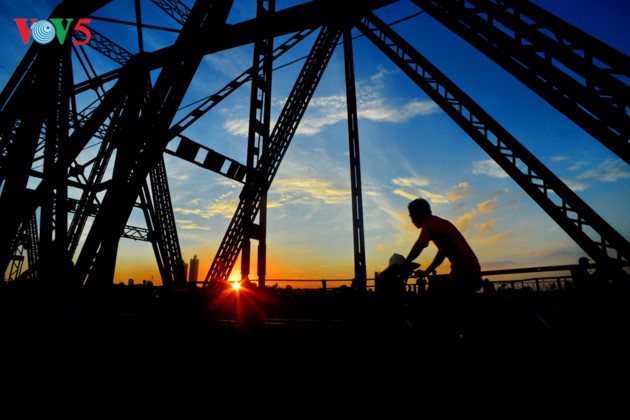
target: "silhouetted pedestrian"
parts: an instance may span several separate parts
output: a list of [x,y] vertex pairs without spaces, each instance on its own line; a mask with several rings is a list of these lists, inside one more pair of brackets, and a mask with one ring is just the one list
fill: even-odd
[[591,291],[593,278],[589,270],[589,266],[590,262],[588,258],[584,257],[580,257],[578,260],[578,264],[572,267],[570,270],[573,282],[573,286],[575,290],[582,292],[586,292]]
[[487,278],[486,277],[483,281],[483,291],[484,293],[489,295],[493,295],[496,293],[496,289],[493,282],[492,282]]
[[411,332],[411,325],[407,317],[405,305],[406,283],[413,270],[419,267],[419,264],[415,263],[404,265],[405,259],[401,254],[393,254],[390,259],[388,267],[375,278],[375,290],[380,320],[385,329],[397,334]]

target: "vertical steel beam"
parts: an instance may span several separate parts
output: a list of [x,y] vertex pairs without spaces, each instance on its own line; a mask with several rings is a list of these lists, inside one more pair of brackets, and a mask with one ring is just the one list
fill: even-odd
[[353,238],[354,260],[354,272],[353,287],[359,290],[366,290],[367,280],[366,262],[364,233],[360,159],[358,118],[356,98],[356,87],[354,71],[354,58],[351,33],[351,28],[346,28],[343,33],[344,58],[345,66],[345,78],[348,120],[349,157],[350,161],[351,197]]
[[[260,158],[267,148],[269,140],[270,126],[273,62],[273,45],[274,41],[272,37],[266,37],[258,40],[254,43],[254,54],[252,70],[249,124],[247,159],[247,173],[245,186],[247,190],[259,190],[264,187],[261,184],[262,179],[257,172],[257,168]],[[249,279],[251,260],[251,240],[258,240],[257,274],[259,286],[265,287],[266,265],[266,236],[267,214],[267,192],[263,191],[258,214],[258,224],[250,217],[246,218],[241,257],[241,275],[243,279]],[[263,22],[275,12],[275,0],[257,0],[257,18]],[[253,202],[247,201],[246,213],[254,213]]]
[[[257,172],[261,178],[260,189],[254,189],[244,188],[241,194],[239,204],[204,281],[204,287],[227,281],[242,248],[244,224],[251,221],[256,217],[263,195],[269,188],[277,172],[279,166],[286,152],[327,65],[341,35],[341,31],[335,28],[323,27],[299,75],[271,134],[269,145],[262,157],[257,168]],[[254,208],[253,212],[245,212],[245,208]]]

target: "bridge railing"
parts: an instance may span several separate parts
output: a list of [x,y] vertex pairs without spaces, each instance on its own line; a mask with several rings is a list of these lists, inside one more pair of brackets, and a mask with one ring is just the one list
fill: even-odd
[[[572,280],[570,270],[576,265],[560,265],[554,266],[521,268],[500,270],[490,270],[482,271],[482,277],[491,281],[496,290],[528,290],[540,292],[565,289],[572,286]],[[266,279],[265,283],[267,287],[276,288],[301,289],[322,289],[330,293],[334,293],[339,289],[350,288],[354,279]],[[409,293],[418,293],[418,287],[413,279],[409,279],[406,288]],[[375,287],[375,279],[380,273],[376,272],[374,277],[367,279],[367,289],[372,292]],[[553,271],[554,275],[542,275]],[[445,275],[436,275],[437,279]],[[257,283],[256,279],[251,282]],[[525,278],[519,275],[526,275]]]
[[[496,291],[525,291],[542,292],[569,289],[573,286],[571,271],[578,264],[567,265],[544,266],[482,271],[482,277],[490,282]],[[308,293],[318,289],[332,295],[352,286],[353,279],[266,279],[265,283],[268,288],[277,289],[286,289]],[[410,293],[416,293],[420,291],[415,279],[411,278],[407,281],[406,290]],[[375,279],[380,273],[376,271],[374,277],[367,279],[366,285],[368,291],[375,291]],[[594,263],[587,267],[592,274],[596,268]],[[252,283],[258,284],[257,279],[251,279]],[[435,275],[438,279],[446,275]],[[630,267],[626,265],[626,270]]]

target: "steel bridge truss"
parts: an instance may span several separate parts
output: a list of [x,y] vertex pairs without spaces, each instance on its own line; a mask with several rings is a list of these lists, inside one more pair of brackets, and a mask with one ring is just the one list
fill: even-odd
[[[151,242],[164,286],[184,287],[186,279],[163,155],[168,154],[243,184],[238,205],[203,284],[226,281],[240,255],[242,276],[250,276],[251,241],[258,241],[258,280],[264,287],[266,250],[266,195],[335,48],[343,43],[346,84],[356,287],[364,289],[366,280],[358,125],[351,30],[356,29],[373,43],[473,139],[596,263],[622,265],[630,261],[630,244],[482,108],[383,21],[372,12],[397,1],[373,0],[351,2],[348,12],[341,12],[332,1],[311,1],[276,12],[274,0],[257,0],[257,18],[234,25],[226,24],[233,0],[198,0],[190,7],[176,0],[152,0],[179,26],[174,44],[153,52],[144,53],[141,12],[135,9],[139,52],[135,55],[94,29],[89,46],[115,64],[113,69],[98,73],[85,51],[67,44],[54,47],[32,44],[0,95],[0,206],[5,216],[0,224],[0,266],[8,282],[21,278],[60,278],[76,287],[105,287],[112,284],[120,238]],[[494,61],[622,159],[630,164],[630,86],[630,58],[526,0],[411,0],[420,8]],[[182,133],[229,95],[248,83],[251,87],[249,136],[246,163],[227,157]],[[253,66],[177,121],[175,117],[203,56],[245,44],[254,44]],[[270,123],[273,62],[317,31],[316,38],[274,127]],[[111,0],[85,3],[67,0],[54,10],[50,16],[91,16]],[[147,227],[132,226],[127,223],[134,207],[141,210]],[[87,149],[95,150],[87,161],[78,158]],[[82,71],[86,80],[74,82],[76,71]],[[80,199],[70,197],[69,189],[80,190]],[[274,48],[274,40],[284,34],[288,38]],[[77,40],[86,34],[75,30]],[[89,102],[82,95],[92,92]]]

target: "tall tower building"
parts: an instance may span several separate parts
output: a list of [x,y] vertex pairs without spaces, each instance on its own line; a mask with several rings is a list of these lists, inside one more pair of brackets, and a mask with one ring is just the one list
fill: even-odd
[[199,260],[195,254],[194,257],[190,260],[189,271],[189,279],[188,277],[189,282],[197,282],[198,278]]

